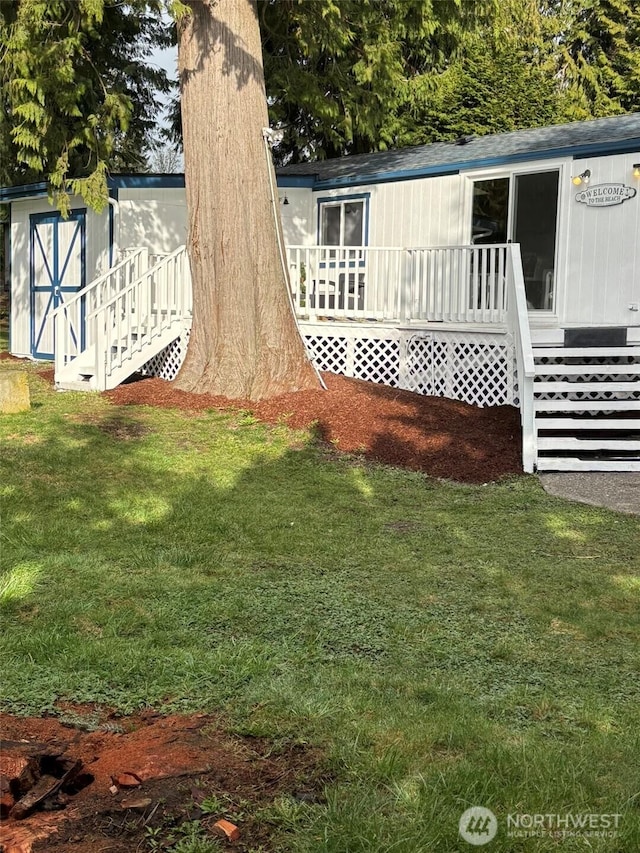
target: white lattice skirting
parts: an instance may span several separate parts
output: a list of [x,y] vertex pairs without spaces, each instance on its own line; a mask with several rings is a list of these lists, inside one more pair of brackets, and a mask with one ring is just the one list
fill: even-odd
[[517,404],[517,388],[514,347],[511,337],[507,334],[475,332],[418,330],[381,327],[346,325],[329,327],[324,324],[300,323],[301,330],[311,358],[319,369],[402,388],[426,395],[441,396],[464,401],[483,407],[506,404]]
[[[343,324],[337,325],[301,323],[300,328],[310,356],[319,369],[404,389],[427,395],[440,396],[460,400],[483,407],[506,404],[517,404],[517,385],[513,342],[508,334],[452,331],[411,330],[388,327]],[[169,380],[174,379],[183,361],[189,336],[188,331],[146,364],[141,373]]]
[[158,377],[170,381],[175,378],[184,360],[188,343],[190,332],[188,328],[184,333],[145,364],[140,371],[141,375]]

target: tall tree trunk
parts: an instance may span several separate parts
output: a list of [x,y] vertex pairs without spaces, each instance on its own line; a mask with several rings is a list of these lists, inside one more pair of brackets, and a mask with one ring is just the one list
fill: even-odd
[[262,130],[268,125],[259,25],[255,0],[187,0],[192,13],[180,19],[179,56],[187,204],[189,215],[189,253],[192,273],[194,306],[193,325],[186,358],[175,384],[182,389],[237,398],[259,399],[290,391],[319,387],[318,379],[308,359],[293,314],[278,241],[281,231],[279,205],[270,151],[265,146]]

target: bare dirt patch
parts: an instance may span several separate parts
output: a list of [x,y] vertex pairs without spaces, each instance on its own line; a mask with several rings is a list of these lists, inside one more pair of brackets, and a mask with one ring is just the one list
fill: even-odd
[[45,381],[53,385],[55,377],[55,370],[52,368],[46,368],[48,369],[38,370],[37,375]]
[[213,409],[247,409],[264,422],[275,424],[283,422],[294,428],[304,428],[314,425],[321,440],[343,452],[359,454],[368,459],[423,472],[435,477],[470,483],[484,483],[522,472],[520,423],[518,410],[511,406],[482,408],[440,397],[430,397],[350,378],[324,373],[327,390],[302,391],[259,402],[242,401],[185,392],[160,379],[146,379],[122,385],[105,394],[116,405],[147,405],[194,411]]
[[95,709],[72,712],[77,717],[83,713],[95,728],[92,732],[51,718],[21,718],[0,714],[0,782],[3,819],[0,828],[1,853],[103,853],[128,853],[149,849],[150,838],[168,846],[180,836],[180,827],[198,819],[204,832],[216,836],[215,823],[225,819],[239,828],[239,838],[233,842],[233,850],[245,851],[262,846],[265,851],[275,849],[270,844],[271,826],[260,817],[260,810],[285,794],[303,802],[319,802],[325,780],[321,754],[315,750],[288,744],[278,749],[267,739],[236,736],[226,733],[218,718],[202,714],[164,717],[152,712],[124,719],[108,713],[97,719]]
[[144,437],[153,431],[148,425],[127,415],[121,411],[115,411],[107,416],[101,415],[78,415],[69,418],[79,424],[94,426],[106,435],[121,441],[127,441]]

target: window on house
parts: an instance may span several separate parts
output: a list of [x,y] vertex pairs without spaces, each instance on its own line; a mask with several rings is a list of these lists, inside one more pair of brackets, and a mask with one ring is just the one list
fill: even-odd
[[367,231],[368,194],[360,198],[337,198],[318,200],[318,244],[324,247],[320,253],[317,281],[313,282],[310,303],[312,307],[344,310],[364,310],[365,290],[365,274]]
[[487,244],[506,243],[508,236],[508,216],[510,180],[508,177],[486,180],[478,180],[473,183],[472,244]]
[[347,246],[362,246],[364,242],[364,201],[338,201],[334,203],[324,203],[320,205],[320,240],[322,245]]

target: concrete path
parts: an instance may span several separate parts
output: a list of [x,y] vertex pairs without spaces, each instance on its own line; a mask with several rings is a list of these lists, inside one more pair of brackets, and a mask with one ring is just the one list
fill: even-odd
[[607,472],[577,472],[573,473],[547,473],[538,475],[543,487],[550,494],[584,503],[608,508],[622,512],[640,515],[640,472],[611,473]]

